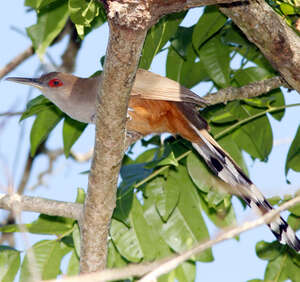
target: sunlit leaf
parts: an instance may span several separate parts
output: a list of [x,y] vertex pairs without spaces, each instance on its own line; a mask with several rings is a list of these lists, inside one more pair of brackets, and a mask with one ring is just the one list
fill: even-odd
[[0,246],[0,281],[7,282],[13,282],[16,275],[19,269],[20,263],[20,252],[18,251],[13,248],[6,246]]
[[289,149],[286,161],[285,170],[285,171],[286,176],[289,170],[290,169],[294,169],[292,170],[300,172],[300,127],[299,125],[297,132],[291,145]]
[[38,147],[47,137],[52,130],[58,123],[63,117],[65,115],[57,108],[47,108],[49,109],[43,111],[38,114],[31,129],[30,137],[31,149],[31,155],[34,156]]
[[69,15],[68,10],[67,1],[63,0],[63,1],[54,2],[52,9],[45,9],[38,12],[37,20],[37,24],[30,26],[27,30],[28,36],[31,38],[33,46],[37,54],[42,57],[46,50],[46,49],[52,42],[56,37],[62,30],[65,25]]
[[63,133],[64,153],[66,157],[68,157],[71,149],[74,144],[78,139],[81,135],[85,128],[86,128],[87,124],[77,121],[66,116],[65,120],[64,118]]
[[224,44],[222,42],[220,36],[215,36],[204,44],[199,51],[200,62],[201,61],[206,71],[210,78],[214,81],[217,86],[222,88],[230,86],[230,65],[229,67],[230,60],[229,56],[230,52],[229,48]]
[[162,18],[159,22],[150,29],[149,30],[146,37],[139,65],[140,68],[148,69],[150,66],[155,55],[160,52],[160,51],[171,37],[173,36],[177,29],[180,23],[183,19],[186,13],[187,12],[180,12],[182,13],[172,14]]
[[[67,253],[72,250],[64,244],[58,241],[54,240],[44,240],[36,243],[31,249],[34,255],[35,259],[35,264],[36,268],[35,269],[36,275],[40,275],[42,279],[46,280],[49,279],[53,279],[57,277],[60,273],[60,264],[62,259]],[[30,271],[30,266],[32,263],[28,254],[26,254],[23,261],[21,268],[20,280],[25,282],[30,281],[34,281]]]
[[209,38],[223,27],[227,20],[227,19],[219,10],[216,6],[206,6],[203,14],[198,21],[194,29],[193,34],[192,40],[195,47],[196,48],[197,48],[202,44]]
[[79,274],[79,258],[76,253],[75,250],[73,250],[69,261],[68,263],[67,272],[67,276],[74,276]]

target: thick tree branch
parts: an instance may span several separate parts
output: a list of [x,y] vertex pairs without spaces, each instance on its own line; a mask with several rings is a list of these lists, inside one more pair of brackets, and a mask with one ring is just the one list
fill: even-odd
[[255,0],[244,3],[239,3],[220,6],[220,10],[227,16],[230,17],[243,32],[247,36],[248,40],[254,43],[259,48],[275,69],[279,71],[289,85],[300,93],[300,37],[286,24],[284,19],[279,16],[264,0]]
[[[113,269],[108,269],[100,272],[73,277],[64,278],[60,282],[80,282],[84,281],[95,282],[114,280],[119,280],[131,277],[140,277],[146,274],[140,281],[142,282],[155,281],[161,275],[167,273],[179,265],[193,256],[225,240],[231,239],[244,232],[255,228],[261,225],[268,223],[281,212],[294,206],[300,202],[300,195],[282,205],[278,208],[271,211],[255,220],[247,222],[239,226],[230,229],[221,233],[217,237],[206,242],[203,242],[195,246],[191,249],[181,254],[150,263],[133,264],[126,266],[128,267]],[[54,282],[54,280],[50,280],[49,282]]]
[[14,59],[1,69],[0,70],[0,79],[17,67],[17,66],[23,62],[32,55],[34,54],[34,50],[32,46],[30,46],[23,52],[14,58]]
[[264,80],[252,83],[239,88],[231,87],[226,88],[222,89],[215,93],[208,94],[202,98],[204,98],[208,105],[213,105],[221,103],[226,103],[230,101],[237,100],[246,99],[256,97],[266,93],[281,86],[289,87],[288,86],[285,81],[281,77],[277,76],[278,77],[273,77],[269,79]]
[[82,204],[74,203],[52,200],[44,198],[26,196],[22,196],[18,194],[11,194],[13,195],[5,194],[0,194],[0,209],[13,210],[14,207],[19,205],[20,210],[24,211],[28,211],[47,214],[47,215],[60,216],[72,218],[78,220],[81,218],[82,210]]
[[[119,9],[113,6],[109,8],[108,19],[110,30],[109,42],[106,54],[106,59],[102,76],[101,87],[101,91],[98,95],[96,125],[95,150],[91,169],[89,177],[89,186],[84,208],[84,219],[81,228],[81,236],[82,240],[81,247],[80,270],[83,273],[104,269],[106,265],[108,233],[112,214],[115,207],[117,181],[125,145],[125,132],[126,116],[129,97],[134,80],[142,48],[146,34],[146,29],[135,30],[122,28],[120,24],[122,20],[117,15],[114,9]],[[106,1],[110,3],[115,1]]]
[[116,1],[108,0],[98,0],[103,3],[106,8],[108,15],[108,17],[112,19],[112,21],[117,21],[118,24],[123,27],[135,30],[148,29],[153,25],[163,16],[172,13],[178,12],[189,9],[195,7],[231,3],[235,2],[239,2],[242,0],[152,0],[134,1],[114,0]]

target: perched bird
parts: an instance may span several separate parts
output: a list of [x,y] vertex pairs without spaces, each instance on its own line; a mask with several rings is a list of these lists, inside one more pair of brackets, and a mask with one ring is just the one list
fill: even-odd
[[[202,156],[209,167],[217,176],[231,187],[231,192],[241,197],[247,205],[263,214],[267,213],[272,207],[263,195],[233,160],[208,133],[208,126],[205,120],[201,118],[195,106],[205,104],[204,100],[193,92],[174,81],[145,70],[139,69],[131,92],[128,113],[129,117],[126,127],[128,131],[137,132],[144,135],[167,132],[175,135],[179,135],[190,141],[197,152]],[[45,96],[60,108],[64,112],[74,119],[84,122],[95,123],[96,103],[96,97],[101,85],[101,75],[90,78],[81,78],[66,73],[52,72],[37,78],[29,78],[11,77],[6,80],[33,86],[40,89]],[[268,226],[279,241],[283,244],[287,244],[296,251],[300,253],[300,241],[290,227],[282,217],[277,216]]]

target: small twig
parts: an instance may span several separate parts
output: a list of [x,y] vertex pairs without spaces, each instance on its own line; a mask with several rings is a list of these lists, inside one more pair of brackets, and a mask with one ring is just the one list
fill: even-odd
[[88,152],[84,153],[77,153],[72,151],[70,152],[70,156],[76,161],[80,163],[86,162],[90,160],[91,160],[91,159],[93,155],[94,150],[92,149],[91,148]]
[[8,117],[21,115],[24,113],[22,112],[2,112],[4,113],[0,113],[0,117]]
[[[142,282],[155,281],[161,275],[167,273],[178,266],[181,263],[187,260],[191,257],[221,242],[235,237],[244,232],[264,224],[268,223],[281,212],[288,209],[297,204],[300,203],[300,195],[282,205],[278,208],[271,211],[255,220],[246,222],[243,224],[223,232],[214,239],[208,240],[210,241],[200,243],[191,249],[181,254],[150,263],[131,264],[124,268],[108,269],[99,272],[73,277],[68,277],[61,280],[61,282],[80,282],[84,281],[95,282],[124,279],[130,277],[140,277],[146,274],[148,274],[138,281]],[[55,280],[50,280],[47,282],[55,282]]]
[[31,46],[27,48],[27,49],[17,56],[10,62],[4,67],[1,69],[0,70],[0,79],[6,75],[14,69],[28,58],[32,55],[34,54],[34,50],[32,46]]
[[239,88],[231,87],[226,88],[222,89],[215,93],[208,94],[202,98],[204,98],[208,105],[213,105],[221,103],[226,103],[230,101],[237,100],[246,99],[256,97],[266,93],[274,89],[278,88],[282,86],[289,87],[282,77],[277,76],[269,79],[264,80],[248,84]]
[[37,183],[30,187],[29,189],[32,190],[36,189],[39,186],[44,185],[44,176],[45,176],[52,173],[53,171],[53,165],[57,158],[63,154],[63,149],[51,150],[46,149],[42,152],[45,153],[48,157],[48,166],[44,171],[40,172],[37,178],[38,179]]
[[7,194],[0,194],[0,208],[8,210],[13,210],[15,203],[20,204],[21,211],[29,211],[33,212],[42,213],[55,216],[61,216],[76,219],[78,220],[81,219],[82,208],[82,204],[52,200],[44,198],[26,196],[22,196],[15,193],[11,195]]

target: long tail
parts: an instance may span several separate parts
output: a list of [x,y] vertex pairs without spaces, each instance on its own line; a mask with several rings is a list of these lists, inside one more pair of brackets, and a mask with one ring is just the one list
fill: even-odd
[[[234,190],[234,194],[238,195],[246,202],[248,206],[257,210],[260,214],[264,214],[273,209],[271,205],[259,190],[243,172],[242,170],[232,159],[219,145],[210,135],[207,130],[203,126],[203,122],[200,118],[197,123],[196,116],[191,112],[191,108],[181,103],[179,107],[183,113],[184,112],[190,126],[199,137],[199,142],[195,143],[192,142],[193,146],[204,159],[207,164],[216,175],[225,182]],[[282,217],[278,216],[268,225],[277,240],[283,244],[287,244],[296,251],[300,253],[300,241],[292,229]]]

